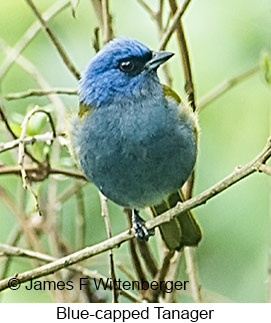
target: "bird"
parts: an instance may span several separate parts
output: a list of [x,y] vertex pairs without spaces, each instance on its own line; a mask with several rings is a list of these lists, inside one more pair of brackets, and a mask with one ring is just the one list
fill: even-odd
[[[167,51],[153,51],[140,41],[125,37],[118,37],[108,42],[89,62],[82,72],[79,82],[79,110],[72,122],[72,144],[78,163],[86,177],[90,181],[97,187],[104,196],[121,206],[132,210],[132,227],[137,238],[142,241],[147,241],[154,233],[154,229],[148,231],[145,226],[145,222],[139,214],[139,210],[150,207],[155,217],[175,205],[179,201],[183,201],[181,188],[194,170],[198,149],[198,126],[197,117],[189,105],[182,102],[177,93],[168,86],[161,83],[157,73],[158,68],[175,54]],[[180,214],[172,220],[159,226],[162,238],[168,250],[181,250],[186,246],[197,246],[202,236],[201,230],[198,223],[190,211]]]

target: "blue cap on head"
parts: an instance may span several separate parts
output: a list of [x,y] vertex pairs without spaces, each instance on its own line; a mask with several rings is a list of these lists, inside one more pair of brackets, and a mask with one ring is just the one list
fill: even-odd
[[164,62],[170,58],[173,54],[168,52],[152,52],[147,46],[136,40],[124,37],[120,37],[112,40],[105,45],[91,60],[83,72],[81,77],[79,89],[80,101],[88,106],[99,107],[116,101],[124,98],[131,99],[129,98],[137,99],[147,88],[151,92],[155,86],[160,87],[160,83],[157,77],[156,72],[157,68]]
[[147,46],[140,42],[136,40],[130,38],[124,37],[117,37],[119,38],[115,38],[106,44],[102,49],[97,55],[97,57],[100,53],[101,55],[105,52],[110,53],[117,56],[117,58],[134,57],[132,56],[138,57],[143,56],[146,54],[150,53],[151,51]]

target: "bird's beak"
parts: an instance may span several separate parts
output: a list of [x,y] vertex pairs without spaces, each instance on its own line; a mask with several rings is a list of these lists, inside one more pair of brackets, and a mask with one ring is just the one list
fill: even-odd
[[146,69],[149,71],[151,71],[157,69],[160,65],[164,63],[174,55],[174,53],[165,51],[160,51],[158,52],[153,52],[153,56],[152,56],[151,60],[150,60],[146,63],[145,68]]

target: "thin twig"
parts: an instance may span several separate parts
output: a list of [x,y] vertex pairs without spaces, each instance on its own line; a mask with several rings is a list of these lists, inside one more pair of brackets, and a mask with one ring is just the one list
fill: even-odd
[[[27,59],[22,55],[18,55],[15,60],[15,62],[21,66],[37,83],[42,89],[46,89],[50,88],[50,86],[35,66]],[[52,103],[54,105],[58,120],[64,120],[65,118],[65,107],[59,97],[54,95],[48,94],[48,98]],[[0,39],[0,47],[7,56],[11,55],[12,53],[12,48],[2,39]],[[64,124],[63,122],[58,122],[57,124],[58,132],[61,133],[63,132]]]
[[28,90],[23,92],[13,93],[8,94],[3,97],[8,100],[12,100],[25,98],[31,96],[46,96],[50,94],[58,94],[73,95],[77,95],[78,93],[77,89],[30,89]]
[[57,200],[57,204],[60,205],[61,205],[65,202],[80,190],[88,183],[85,178],[85,181],[78,181],[80,180],[74,182],[62,192],[61,193],[58,198]]
[[[100,197],[101,209],[101,216],[103,217],[105,224],[107,235],[109,239],[113,236],[111,231],[109,213],[107,203],[107,199],[100,191],[99,193]],[[112,280],[113,284],[112,285],[112,303],[118,303],[118,293],[115,287],[116,276],[115,271],[114,259],[113,250],[109,248],[109,254],[110,272],[110,276]]]
[[197,106],[198,110],[203,110],[206,106],[214,101],[225,93],[233,87],[238,84],[259,72],[260,70],[260,65],[257,65],[252,68],[226,81],[219,85],[204,96],[198,101]]
[[[12,257],[24,257],[32,259],[36,259],[48,263],[58,260],[56,258],[43,253],[38,252],[8,245],[8,244],[0,244],[0,252],[7,256]],[[82,276],[90,279],[103,280],[104,284],[105,284],[106,288],[110,288],[108,284],[106,284],[107,278],[96,271],[92,271],[79,265],[74,265],[67,268],[66,269],[74,271],[80,273]],[[120,293],[124,296],[131,300],[135,302],[142,302],[142,300],[135,295],[131,293],[124,290],[120,289]],[[25,282],[31,279],[30,276]]]
[[[149,229],[156,227],[163,223],[170,221],[175,217],[180,214],[204,204],[210,199],[217,195],[239,181],[258,171],[259,166],[267,161],[271,155],[271,140],[268,140],[268,142],[262,151],[251,161],[242,167],[238,167],[235,171],[208,189],[183,203],[178,203],[175,207],[152,219],[146,222],[146,228]],[[121,245],[123,242],[128,241],[134,238],[134,233],[131,229],[126,231],[93,246],[88,247],[48,264],[42,266],[16,275],[16,276],[22,283],[29,280],[31,278],[33,279],[48,275],[68,266],[72,265],[81,261],[99,254]],[[8,283],[12,276],[0,281],[0,291],[8,288]]]
[[62,168],[58,167],[50,167],[49,174],[56,174],[63,175],[76,178],[78,179],[87,180],[85,176],[84,176],[82,172],[75,169]]
[[185,247],[184,250],[186,262],[186,271],[189,278],[189,282],[191,287],[191,293],[194,301],[198,303],[202,303],[201,287],[199,283],[198,276],[197,268],[196,268],[194,252],[194,248],[190,247]]
[[36,107],[27,113],[22,123],[21,129],[22,128],[19,140],[18,164],[21,168],[21,172],[23,183],[24,189],[28,186],[26,182],[27,180],[27,175],[24,169],[24,160],[25,152],[24,141],[26,137],[27,127],[29,121],[34,114],[40,112],[45,113],[48,117],[50,125],[51,125],[53,138],[56,138],[56,132],[53,120],[50,113],[47,111],[43,109],[38,106],[36,106]]
[[[158,36],[160,40],[164,33],[163,20],[163,16],[164,0],[160,0],[159,3],[159,8],[157,12],[154,11],[145,1],[141,0],[137,0],[138,2],[145,10],[155,22],[157,26],[158,32]],[[164,64],[162,67],[163,72],[165,76],[165,83],[171,87],[172,83],[172,77],[171,77],[169,72],[169,68],[168,64]],[[167,28],[168,27],[164,28],[167,29]]]
[[[48,177],[50,175],[62,175],[79,179],[84,180],[86,181],[86,177],[84,176],[82,172],[74,169],[63,168],[59,167],[54,167],[47,164],[49,163],[43,163],[38,166],[32,165],[24,165],[24,168],[27,173],[27,176],[31,178],[31,181],[42,181]],[[15,174],[16,175],[21,175],[21,167],[18,165],[14,166],[0,166],[0,176],[3,175]]]
[[[134,240],[130,240],[129,243],[129,250],[131,261],[132,264],[137,276],[139,280],[144,281],[142,280],[147,280],[146,275],[143,268],[139,257],[137,251],[136,247],[136,243]],[[126,213],[130,227],[132,227],[132,219],[131,214],[132,210],[130,209],[125,208],[124,211]],[[139,292],[143,295],[146,293],[141,289],[139,289]]]
[[[22,233],[21,229],[18,225],[16,226],[15,226],[9,235],[7,242],[8,246],[12,246],[16,245],[20,238]],[[0,275],[0,280],[6,277],[11,261],[10,257],[6,257],[8,258],[2,263],[2,269]]]
[[145,263],[145,265],[148,269],[151,274],[152,277],[155,277],[158,271],[157,265],[153,257],[148,244],[144,241],[137,241],[137,244],[139,248],[141,255]]
[[25,0],[36,16],[40,22],[43,28],[48,35],[55,46],[61,57],[63,61],[67,67],[75,77],[78,81],[80,78],[80,73],[79,73],[74,65],[71,61],[63,47],[55,35],[50,28],[48,24],[42,16],[32,1],[33,0]]
[[[6,127],[9,133],[12,137],[13,139],[18,140],[19,140],[17,136],[12,129],[8,121],[8,119],[4,111],[3,105],[2,104],[0,100],[0,116]],[[32,160],[34,162],[38,164],[40,164],[40,161],[38,160],[26,149],[25,152]]]
[[[12,64],[17,58],[21,52],[22,52],[35,36],[41,28],[40,22],[36,21],[35,21],[24,34],[16,44],[13,48],[10,54],[5,59],[1,66],[0,71],[0,80],[3,80],[4,77],[12,65]],[[71,0],[61,0],[54,3],[43,15],[43,19],[46,21],[50,20],[52,18],[69,5],[70,1]]]
[[84,203],[83,192],[81,188],[79,188],[76,192],[75,194],[77,203],[77,208],[78,212],[76,218],[76,228],[77,226],[76,235],[76,246],[77,250],[82,249],[85,245],[86,226],[85,221],[86,220],[85,207]]
[[[31,145],[32,145],[37,142],[50,142],[54,139],[53,137],[53,133],[51,132],[45,132],[47,133],[32,136],[26,137],[23,139],[24,145],[30,144]],[[0,153],[16,148],[19,144],[20,143],[20,139],[16,139],[5,143],[0,143]]]
[[265,173],[267,175],[271,175],[271,167],[267,165],[263,164],[259,166],[259,171]]
[[[52,177],[48,179],[48,186],[49,188],[46,193],[46,205],[44,205],[44,209],[46,213],[46,224],[47,230],[48,244],[50,249],[50,253],[57,258],[59,258],[67,254],[66,252],[66,248],[63,248],[62,240],[61,235],[60,222],[57,216],[57,182],[56,178]],[[60,147],[59,142],[55,142],[50,151],[50,161],[54,163],[58,162],[60,157]],[[66,292],[56,290],[55,295],[56,301],[65,302],[70,301],[71,293],[64,290]],[[59,272],[55,273],[56,280],[64,280],[63,272]],[[88,289],[87,287],[81,291],[81,296],[84,297]],[[78,299],[78,294],[75,289],[73,292],[76,298]]]
[[[196,260],[194,254],[194,248],[190,247],[185,247],[184,249],[184,253],[186,264],[186,271],[188,275],[191,287],[191,293],[194,300],[196,303],[202,302],[201,287],[199,281],[199,277],[198,270],[196,264]],[[185,184],[186,184],[182,189],[184,200],[190,199],[192,197],[192,193],[195,175],[195,174],[194,170],[193,172]]]
[[7,129],[9,133],[13,138],[13,139],[17,139],[18,138],[17,136],[12,129],[8,121],[8,119],[4,111],[4,110],[1,100],[0,103],[0,116],[5,125],[5,126]]
[[95,27],[94,30],[94,37],[92,41],[92,45],[96,53],[100,50],[100,39],[99,35],[100,29],[99,27]]
[[185,12],[191,0],[185,0],[182,5],[183,6],[179,7],[172,18],[170,25],[167,30],[166,30],[162,36],[162,38],[158,47],[161,50],[165,49],[167,44],[171,37],[173,33],[176,28],[177,24],[182,16]]
[[163,19],[164,3],[165,1],[163,0],[159,0],[159,7],[158,11],[156,15],[157,17],[157,21],[159,21],[162,27],[163,23]]
[[[182,254],[181,252],[176,252],[173,258],[171,258],[170,264],[167,275],[166,274],[165,281],[174,281],[178,280],[178,273],[179,271]],[[163,300],[166,303],[177,303],[178,301],[176,298],[177,294],[177,290],[175,289],[170,293],[165,293]]]
[[[176,26],[176,28],[178,43],[181,55],[184,73],[185,79],[185,90],[187,94],[187,98],[189,103],[191,106],[193,111],[196,111],[195,98],[195,92],[193,82],[191,67],[188,48],[182,22],[180,19],[179,22]],[[169,0],[169,3],[171,8],[172,14],[176,13],[178,9],[176,2],[176,0]]]
[[[147,279],[145,273],[141,264],[140,259],[137,253],[135,241],[133,240],[129,240],[129,252],[131,260],[131,262],[135,271],[139,281],[146,281]],[[145,294],[144,290],[140,289],[139,288],[139,292],[143,295]]]
[[[184,253],[186,264],[186,271],[188,275],[191,287],[191,293],[193,298],[195,302],[202,302],[201,287],[199,281],[199,277],[198,270],[196,265],[196,261],[194,255],[194,248],[190,247],[185,247],[184,249]],[[194,184],[195,175],[195,171],[193,171],[191,175],[185,184],[186,185],[182,188],[182,192],[184,200],[190,199],[192,197],[192,193]]]
[[[164,27],[163,24],[163,16],[164,0],[160,0],[159,5],[159,9],[156,15],[156,22],[158,30],[158,34],[159,40],[160,40],[164,32],[168,27],[169,26]],[[165,76],[165,80],[167,85],[170,87],[172,87],[172,83],[173,81],[172,76],[170,72],[169,65],[167,64],[163,64],[162,67],[163,72]]]
[[21,169],[21,174],[24,188],[29,190],[32,194],[35,200],[37,210],[41,215],[41,212],[38,201],[38,197],[36,193],[33,189],[28,180],[27,174],[25,169],[24,166],[24,161],[25,153],[24,140],[26,136],[28,122],[34,114],[40,112],[44,113],[48,116],[50,125],[51,125],[52,130],[54,139],[56,137],[56,133],[54,123],[50,113],[45,110],[40,108],[41,107],[36,106],[36,107],[27,113],[23,121],[21,133],[19,139],[18,164]]
[[148,13],[152,18],[156,19],[157,15],[157,13],[143,0],[137,0],[137,1]]
[[[158,272],[156,278],[155,276],[155,281],[156,281],[160,282],[165,280],[165,277],[169,269],[170,265],[170,261],[173,256],[175,252],[174,250],[168,250],[165,255],[163,261],[161,269]],[[149,297],[151,300],[151,302],[158,302],[159,295],[164,291],[160,288],[160,289],[149,290],[148,292],[150,293]]]
[[164,30],[167,30],[168,29],[172,18],[170,17],[172,17],[171,13],[169,13],[164,27]]
[[109,11],[109,1],[107,0],[101,0],[102,4],[102,9],[103,27],[103,37],[104,43],[106,43],[111,40],[114,36],[112,26],[112,19],[111,15]]
[[94,9],[99,25],[101,30],[103,30],[103,17],[102,8],[102,4],[101,0],[90,0]]
[[191,198],[193,194],[193,191],[195,179],[195,170],[194,170],[188,179],[185,183],[181,190],[184,198],[186,200]]
[[1,185],[0,187],[0,198],[1,200],[4,204],[11,212],[14,216],[19,224],[21,229],[25,236],[27,242],[31,248],[36,249],[41,252],[43,250],[40,243],[36,233],[31,227],[28,219],[26,215],[23,210],[18,207],[15,202],[7,192]]
[[[126,241],[134,237],[133,233],[129,230],[128,230],[120,234],[96,245],[92,247],[87,247],[68,256],[59,259],[49,264],[44,265],[40,267],[21,273],[15,276],[20,280],[21,284],[22,283],[27,281],[33,279],[48,275],[57,271],[84,260],[92,256],[99,254],[108,250],[115,247]],[[8,283],[11,277],[10,277],[0,281],[0,291],[4,290],[4,289],[8,288]]]
[[[103,42],[105,43],[112,39],[114,35],[112,27],[112,19],[111,15],[109,11],[109,4],[108,0],[91,0],[95,13],[99,23],[100,29],[102,30],[103,34]],[[97,36],[96,39],[98,39]]]
[[76,17],[76,11],[79,5],[80,0],[70,0],[70,6],[72,11],[72,15],[75,19]]
[[121,262],[117,262],[116,264],[120,271],[121,270],[130,280],[130,281],[134,281],[137,279],[132,274]]

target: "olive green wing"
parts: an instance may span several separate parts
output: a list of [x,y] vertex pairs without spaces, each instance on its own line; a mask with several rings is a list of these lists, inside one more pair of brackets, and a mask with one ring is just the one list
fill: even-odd
[[[200,241],[202,237],[202,233],[200,227],[198,223],[194,217],[191,211],[187,211],[179,214],[171,221],[167,223],[161,224],[159,227],[162,237],[168,249],[173,250],[180,250],[186,246],[197,246]],[[157,216],[172,208],[179,202],[183,202],[183,196],[181,190],[179,190],[172,194],[165,200],[161,204],[151,207],[152,212],[154,216]]]

